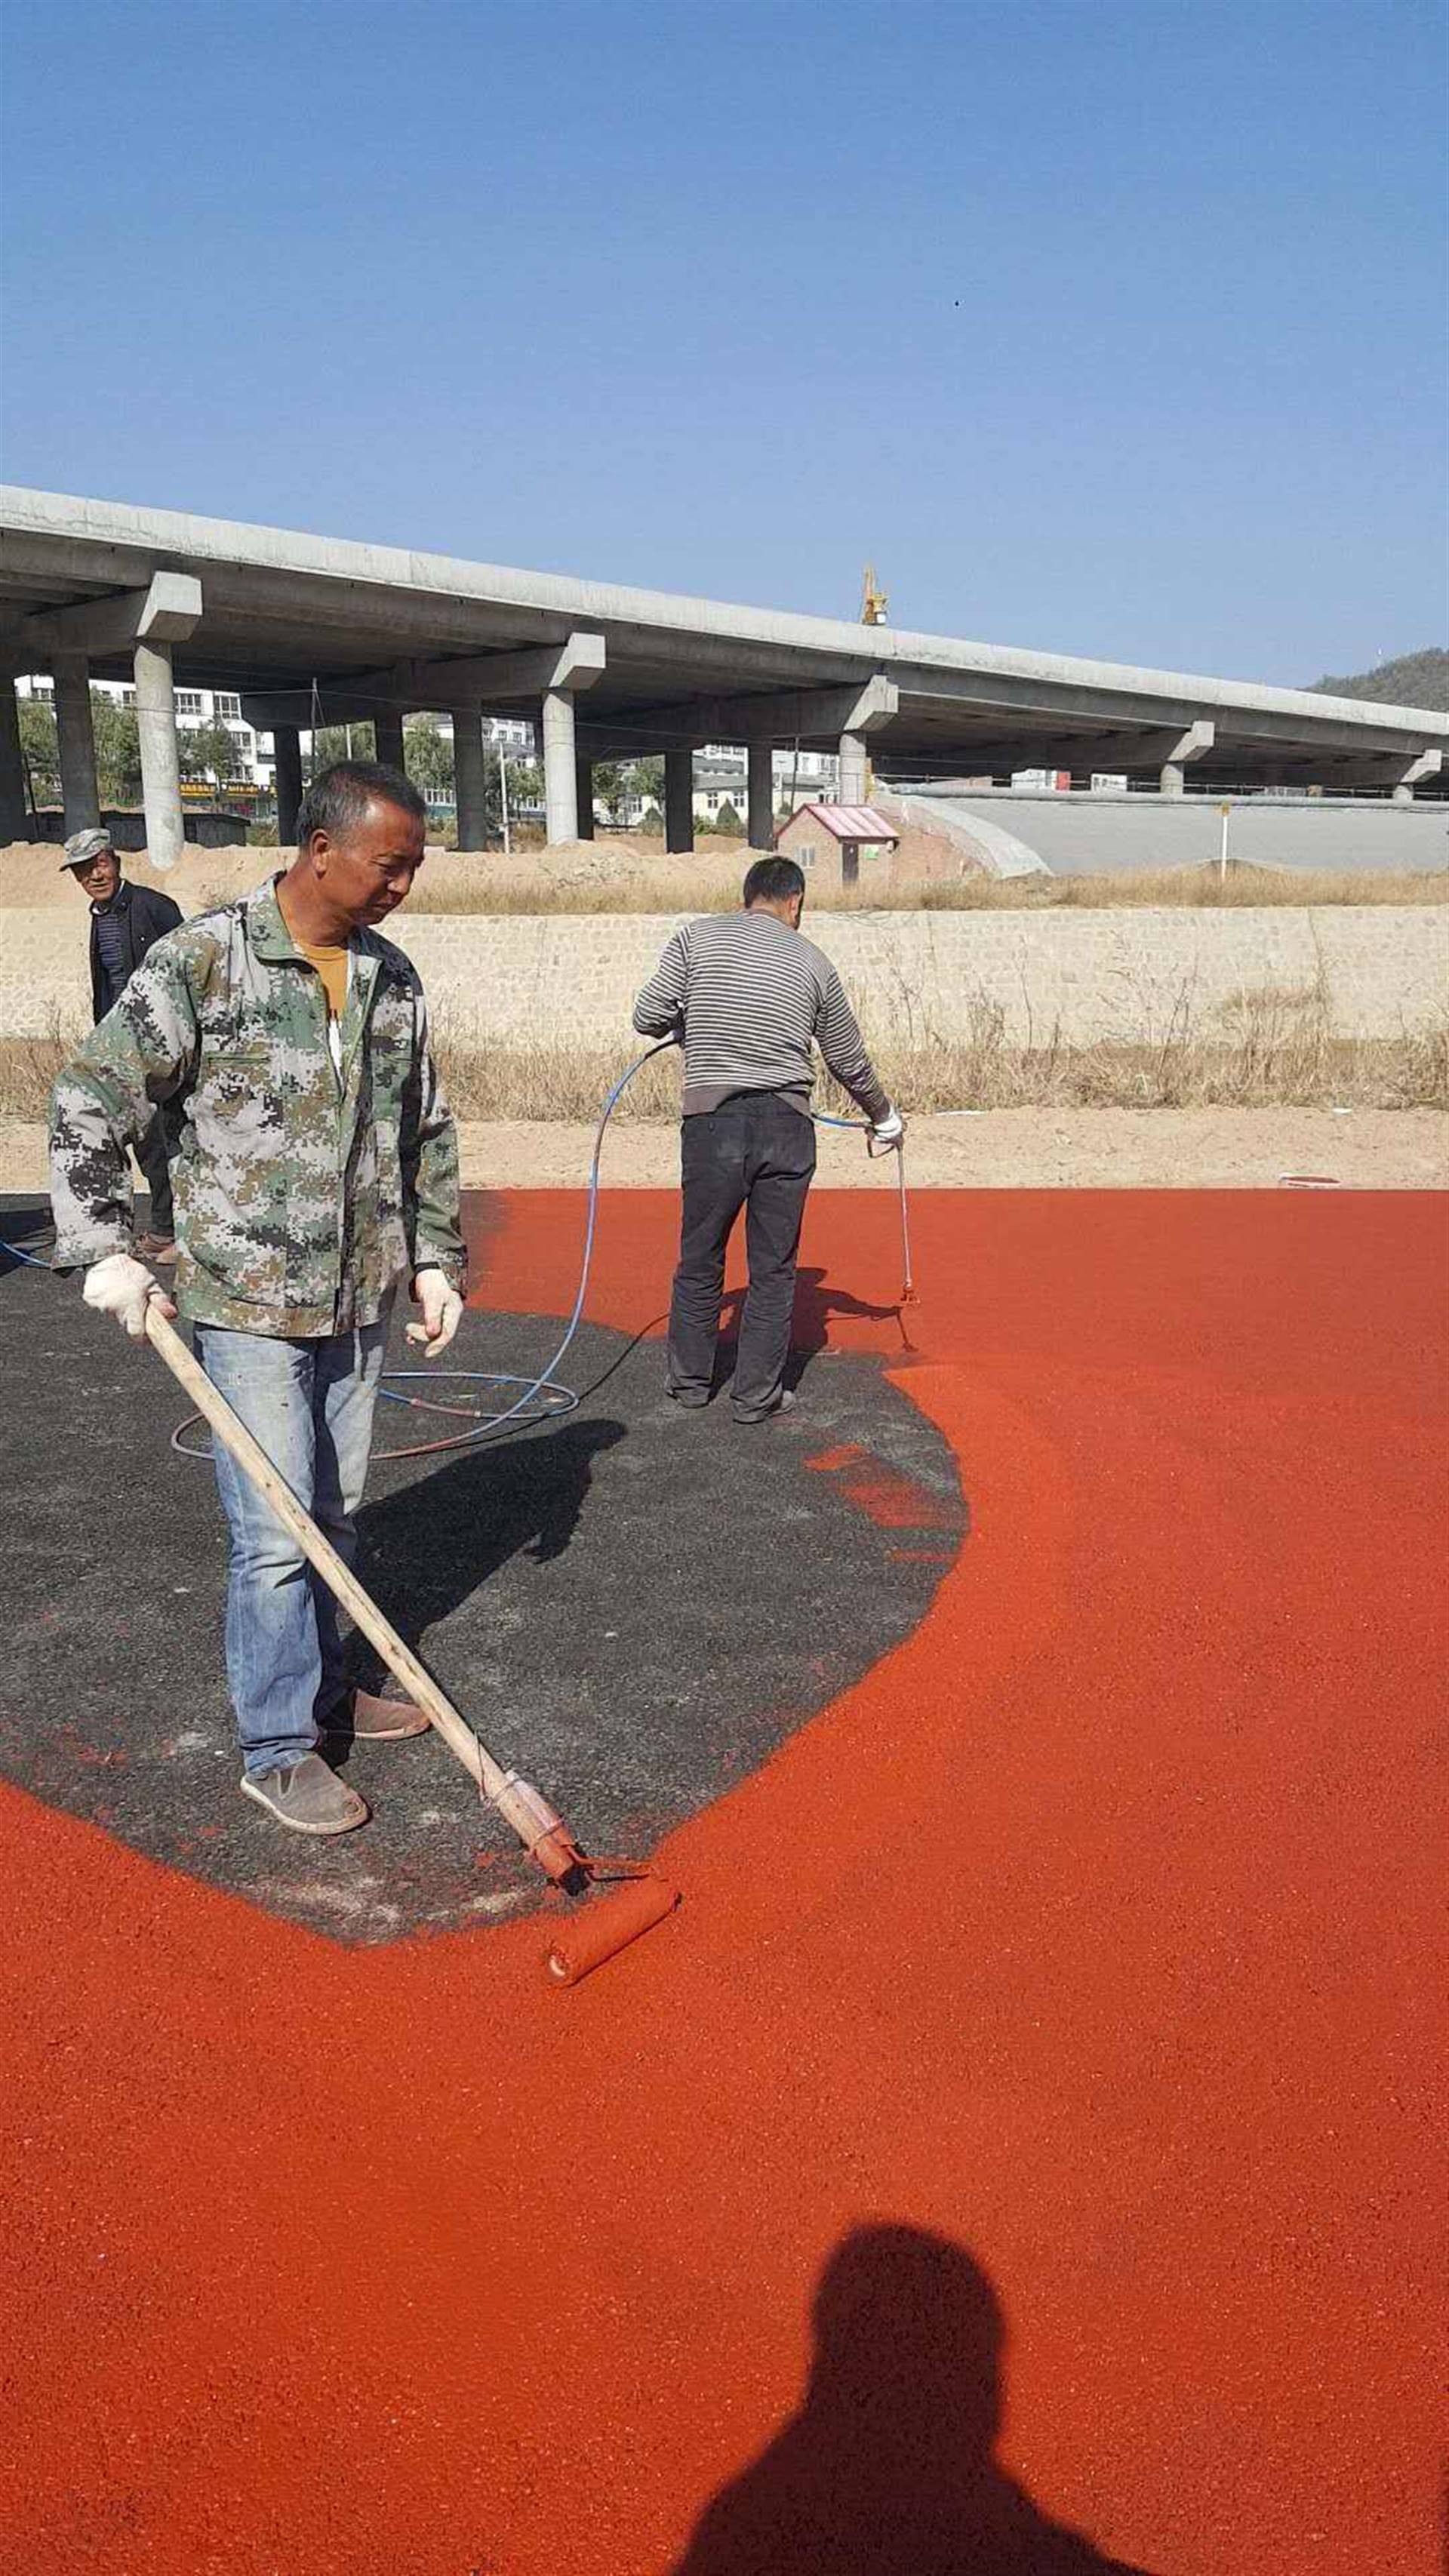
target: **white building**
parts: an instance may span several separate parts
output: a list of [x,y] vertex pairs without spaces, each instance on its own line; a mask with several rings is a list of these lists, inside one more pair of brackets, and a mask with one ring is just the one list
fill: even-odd
[[[748,795],[746,750],[739,746],[706,743],[694,758],[693,809],[696,820],[715,821],[726,802],[733,806],[744,828]],[[786,807],[792,812],[807,802],[829,800],[837,792],[839,763],[835,754],[816,750],[775,748],[772,760],[772,794],[775,813]]]
[[[239,694],[179,686],[174,692],[178,730],[191,731],[222,725],[234,741],[234,768],[231,783],[249,795],[270,791],[273,784],[273,744],[271,734],[259,733],[243,719]],[[48,675],[19,676],[14,683],[18,700],[53,706],[55,689]],[[121,707],[134,707],[136,696],[134,685],[94,677],[90,683],[92,691]]]

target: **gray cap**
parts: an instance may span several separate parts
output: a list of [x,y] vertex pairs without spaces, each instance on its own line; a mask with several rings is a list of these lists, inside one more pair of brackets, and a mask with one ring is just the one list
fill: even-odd
[[103,827],[91,827],[71,835],[64,843],[63,872],[87,863],[100,854],[114,849],[111,833]]

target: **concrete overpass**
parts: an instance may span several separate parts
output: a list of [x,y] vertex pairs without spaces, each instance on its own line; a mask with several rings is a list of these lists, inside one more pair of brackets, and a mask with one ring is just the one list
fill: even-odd
[[[182,839],[173,684],[237,691],[249,721],[275,735],[280,829],[287,838],[302,790],[301,733],[320,723],[372,721],[380,758],[401,759],[404,712],[444,708],[453,714],[460,844],[483,838],[482,709],[527,716],[540,727],[550,842],[592,830],[591,762],[663,752],[668,846],[692,845],[692,751],[706,740],[747,745],[750,843],[768,847],[773,826],[770,751],[777,744],[838,748],[843,801],[863,801],[868,756],[886,778],[998,775],[1036,766],[1145,775],[1170,796],[1194,785],[1311,784],[1333,792],[1442,793],[1449,722],[1440,714],[751,608],[13,487],[0,487],[0,651],[11,669],[53,673],[68,830],[98,813],[88,694],[90,675],[135,679],[149,850],[154,864],[171,865]],[[24,828],[13,690],[0,690],[0,838]]]

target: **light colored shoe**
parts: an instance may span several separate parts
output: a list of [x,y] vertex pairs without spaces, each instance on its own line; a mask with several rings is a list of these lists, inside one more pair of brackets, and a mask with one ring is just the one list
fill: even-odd
[[136,1253],[138,1258],[165,1266],[176,1263],[178,1247],[172,1238],[154,1234],[144,1234],[137,1240]]
[[370,1811],[365,1801],[343,1782],[315,1752],[296,1765],[256,1777],[244,1773],[240,1782],[241,1792],[263,1807],[287,1830],[311,1836],[335,1836],[355,1829],[368,1822]]
[[747,1427],[778,1419],[791,1413],[796,1407],[796,1396],[790,1390],[783,1390],[774,1404],[760,1411],[745,1411],[732,1406],[732,1418],[736,1423]]
[[327,1735],[346,1741],[383,1742],[411,1738],[429,1732],[430,1720],[411,1701],[379,1697],[357,1687],[324,1723]]

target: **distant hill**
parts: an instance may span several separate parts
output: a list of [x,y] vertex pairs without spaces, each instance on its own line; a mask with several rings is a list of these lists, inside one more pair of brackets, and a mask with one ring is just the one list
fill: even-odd
[[1371,671],[1344,677],[1326,677],[1311,685],[1318,692],[1449,712],[1449,649],[1431,648],[1383,662]]

